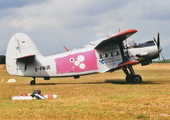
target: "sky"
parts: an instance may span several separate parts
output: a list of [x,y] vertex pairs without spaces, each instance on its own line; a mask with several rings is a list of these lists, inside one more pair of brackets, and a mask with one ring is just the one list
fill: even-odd
[[118,27],[122,31],[130,29],[136,29],[139,31],[128,39],[135,39],[137,43],[142,43],[153,39],[153,37],[157,37],[158,30],[160,32],[160,36],[162,51],[163,56],[167,59],[170,59],[170,31],[169,33],[170,25],[170,0],[149,0],[151,1],[145,0],[140,1],[138,0],[84,0],[18,0],[6,0],[4,1],[0,1],[0,55],[6,55],[6,49],[9,41],[14,34],[19,33],[24,33],[28,35],[32,40],[35,44],[41,53],[45,56],[61,53],[67,51],[63,48],[63,44],[70,50],[83,47],[90,42],[103,38],[107,38],[106,34],[107,35],[118,34]]

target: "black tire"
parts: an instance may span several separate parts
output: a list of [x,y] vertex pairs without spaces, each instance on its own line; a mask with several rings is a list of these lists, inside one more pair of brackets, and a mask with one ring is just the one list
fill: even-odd
[[139,75],[134,75],[133,78],[133,83],[141,83],[142,81],[142,77]]
[[126,82],[129,82],[127,83],[132,82],[133,78],[133,75],[130,75],[130,74],[126,76]]
[[35,85],[35,81],[33,79],[31,82],[30,80],[30,85]]

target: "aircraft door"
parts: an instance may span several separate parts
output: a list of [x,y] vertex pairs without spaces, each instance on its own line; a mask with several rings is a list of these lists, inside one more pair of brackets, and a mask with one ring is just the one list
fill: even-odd
[[113,48],[113,54],[112,52],[113,60],[113,68],[116,68],[119,64],[120,63],[122,62],[122,58],[119,46],[117,45],[116,44]]
[[119,46],[118,45],[118,44],[113,43],[115,44],[110,44],[105,47],[102,49],[97,50],[97,51],[99,55],[99,65],[103,71],[107,71],[115,68],[122,62],[122,58]]

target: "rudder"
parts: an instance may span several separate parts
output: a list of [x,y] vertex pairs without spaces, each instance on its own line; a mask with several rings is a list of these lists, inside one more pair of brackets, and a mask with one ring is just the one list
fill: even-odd
[[8,73],[10,73],[12,75],[19,75],[18,72],[19,69],[17,60],[21,58],[23,58],[31,56],[42,56],[41,54],[35,45],[32,41],[26,34],[22,33],[18,33],[14,35],[13,35],[8,44],[6,54],[6,66]]

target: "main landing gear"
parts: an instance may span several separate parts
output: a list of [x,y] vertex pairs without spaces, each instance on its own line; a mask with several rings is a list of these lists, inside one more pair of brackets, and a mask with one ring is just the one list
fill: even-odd
[[[142,81],[142,77],[139,75],[135,75],[135,73],[132,67],[133,66],[129,66],[127,67],[123,67],[122,69],[126,75],[126,82],[139,83],[143,82]],[[127,69],[128,67],[129,71]],[[130,74],[129,72],[130,70]]]
[[35,79],[36,81],[35,77],[32,78],[35,80],[30,81],[30,85],[35,85],[36,84]]

